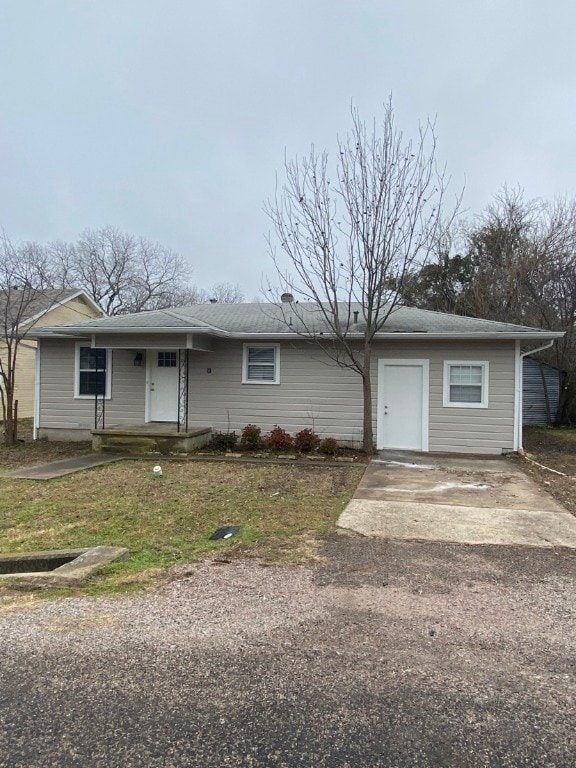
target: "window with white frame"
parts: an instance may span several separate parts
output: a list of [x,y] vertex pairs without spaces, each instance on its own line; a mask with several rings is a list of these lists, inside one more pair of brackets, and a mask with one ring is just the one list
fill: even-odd
[[110,395],[110,351],[104,348],[95,348],[82,344],[76,344],[75,382],[75,398],[90,397],[97,395],[103,395],[108,399]]
[[245,344],[243,351],[243,383],[262,384],[279,384],[279,345],[274,345],[254,344],[256,345]]
[[444,361],[444,368],[443,405],[447,407],[478,408],[488,408],[488,395],[489,363],[484,361]]

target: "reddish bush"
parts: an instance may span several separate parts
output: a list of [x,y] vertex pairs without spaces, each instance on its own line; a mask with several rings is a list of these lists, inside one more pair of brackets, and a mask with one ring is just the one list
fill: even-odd
[[338,443],[336,439],[331,437],[328,437],[323,439],[320,443],[319,448],[319,452],[325,455],[332,456],[336,455],[338,451]]
[[306,428],[297,433],[294,437],[294,446],[298,451],[306,453],[317,449],[320,443],[320,439],[318,435],[310,429]]
[[240,443],[241,447],[248,450],[256,450],[262,447],[261,428],[253,424],[248,424],[243,428]]
[[265,447],[274,450],[285,450],[290,449],[293,445],[293,437],[277,424],[270,432],[265,435],[263,440]]

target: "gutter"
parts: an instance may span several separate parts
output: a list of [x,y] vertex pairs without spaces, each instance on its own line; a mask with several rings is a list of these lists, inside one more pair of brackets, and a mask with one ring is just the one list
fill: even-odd
[[[51,329],[43,328],[29,334],[29,336],[37,338],[48,337],[87,337],[94,334],[105,335],[136,334],[140,335],[166,333],[193,333],[224,338],[249,340],[253,339],[266,340],[282,340],[329,341],[335,338],[332,334],[314,333],[309,334],[290,332],[233,332],[220,329],[195,328],[190,326],[106,328],[102,327],[68,328],[55,326]],[[505,332],[395,332],[376,334],[374,341],[401,339],[430,340],[514,340],[522,339],[527,341],[545,339],[555,340],[564,336],[563,332],[536,331],[523,333]],[[364,333],[348,333],[346,338],[360,341],[364,339]]]
[[41,367],[41,358],[40,339],[36,345],[35,354],[35,370],[34,393],[34,407],[33,430],[33,441],[37,440],[40,423],[40,397],[41,391],[40,387]]
[[548,343],[534,349],[532,349],[520,354],[520,356],[522,359],[527,356],[535,353],[541,351],[545,350],[551,347],[554,343],[555,338],[564,336],[564,333],[560,333],[559,336],[556,336],[549,341]]
[[54,326],[50,327],[46,326],[32,331],[28,335],[35,338],[52,338],[56,337],[79,338],[85,338],[97,334],[108,334],[112,335],[131,334],[135,334],[142,335],[146,334],[173,333],[200,333],[221,336],[230,336],[231,334],[225,331],[208,329],[204,326],[200,327],[186,326],[164,326],[144,327],[140,326],[118,327],[111,328],[94,326],[78,327]]
[[[543,351],[553,346],[556,336],[546,343],[533,349],[522,352],[519,351],[519,343],[518,341],[517,360],[517,370],[516,377],[517,395],[516,400],[517,404],[516,419],[517,423],[516,427],[515,444],[515,448],[518,452],[523,450],[523,426],[522,422],[523,410],[523,359],[527,356],[531,355],[537,352]],[[561,333],[560,337],[565,334]]]

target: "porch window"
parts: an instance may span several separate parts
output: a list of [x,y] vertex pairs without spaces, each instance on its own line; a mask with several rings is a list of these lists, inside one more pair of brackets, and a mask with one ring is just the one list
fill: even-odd
[[164,367],[177,367],[177,351],[159,351],[158,353],[157,364],[159,368]]
[[489,363],[473,361],[444,361],[444,370],[443,406],[448,407],[473,408],[488,408],[488,381]]
[[104,395],[107,399],[110,398],[110,377],[108,373],[110,369],[110,351],[104,348],[94,348],[81,344],[76,344],[75,384],[75,398],[93,397],[97,395]]
[[279,345],[253,345],[245,344],[243,358],[243,383],[262,384],[279,384]]

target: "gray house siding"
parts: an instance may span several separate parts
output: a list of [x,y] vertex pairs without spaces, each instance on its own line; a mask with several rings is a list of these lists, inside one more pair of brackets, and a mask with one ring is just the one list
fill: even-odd
[[[195,427],[211,427],[222,432],[229,429],[240,432],[247,423],[257,423],[265,433],[277,424],[292,433],[309,426],[322,436],[332,436],[344,443],[360,445],[362,437],[362,391],[360,377],[352,371],[336,367],[317,346],[303,341],[283,342],[280,348],[280,384],[242,384],[243,342],[215,339],[213,351],[190,353],[189,424]],[[498,453],[514,450],[514,342],[421,342],[404,340],[375,343],[372,369],[374,434],[376,429],[378,358],[416,358],[430,360],[429,425],[429,450],[434,451]],[[90,430],[94,422],[92,400],[74,400],[74,341],[41,341],[41,369],[40,436],[54,436],[53,430]],[[113,373],[111,398],[106,404],[106,424],[142,424],[145,419],[146,370],[133,365],[134,351],[114,349],[112,367]],[[443,408],[443,365],[445,360],[489,361],[489,403],[487,408]],[[144,348],[141,342],[133,344],[133,348]]]
[[[362,406],[360,378],[352,372],[337,368],[315,345],[297,341],[281,343],[280,352],[280,384],[242,384],[243,344],[235,340],[216,343],[214,351],[205,355],[195,354],[191,355],[189,413],[191,422],[200,426],[210,426],[219,431],[230,429],[240,431],[248,423],[255,423],[267,432],[277,424],[292,433],[307,427],[312,428],[321,436],[332,436],[348,442],[360,442],[362,430]],[[213,373],[206,373],[208,366]]]
[[[429,450],[449,452],[500,453],[514,450],[514,341],[498,342],[470,342],[418,343],[402,345],[403,349],[390,357],[425,358],[430,360],[429,441]],[[444,364],[445,360],[456,360],[485,361],[489,363],[489,400],[487,408],[456,408],[443,406],[443,382]]]
[[[190,371],[190,418],[193,423],[223,431],[230,429],[240,431],[246,423],[257,423],[265,432],[278,423],[291,433],[306,427],[313,428],[320,436],[333,436],[343,443],[361,444],[363,410],[361,380],[354,372],[336,367],[316,346],[302,342],[281,344],[280,385],[241,384],[242,344],[237,342],[219,342],[212,354],[201,357],[193,354]],[[377,359],[430,359],[430,389],[429,450],[434,451],[497,453],[514,450],[514,342],[470,342],[423,343],[403,341],[399,343],[378,343],[374,345],[372,372],[373,388],[373,428],[376,435],[377,385]],[[443,368],[445,360],[480,360],[489,362],[489,408],[443,408]],[[208,375],[206,365],[213,371]]]
[[[94,402],[92,398],[82,399],[74,398],[75,355],[76,341],[68,340],[42,340],[40,344],[40,372],[39,437],[48,436],[47,430],[51,431],[50,437],[59,437],[51,430],[62,430],[60,437],[68,439],[88,439],[87,430],[94,428]],[[106,403],[106,421],[108,425],[119,424],[134,425],[142,423],[144,418],[145,369],[133,366],[134,352],[127,350],[111,350],[112,381],[111,397]]]

